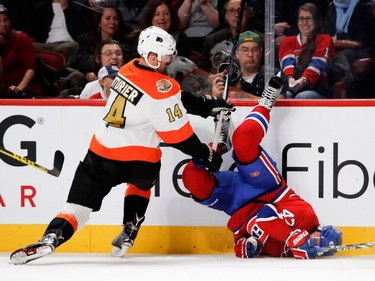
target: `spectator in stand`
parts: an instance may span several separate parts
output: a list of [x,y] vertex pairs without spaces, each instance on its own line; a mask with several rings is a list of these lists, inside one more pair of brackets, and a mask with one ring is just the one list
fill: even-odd
[[[131,29],[125,29],[119,10],[115,7],[105,3],[97,7],[100,7],[102,12],[95,12],[94,15],[93,29],[91,32],[81,35],[78,39],[78,52],[69,60],[68,65],[73,68],[76,69],[85,74],[87,81],[92,81],[97,79],[97,73],[99,69],[95,63],[94,53],[95,49],[103,40],[112,39],[116,40],[122,44],[124,53],[125,55],[129,55],[129,49],[130,47],[124,39],[125,34]],[[124,57],[126,63],[131,58],[129,57]]]
[[[149,0],[126,0],[128,1],[120,0],[106,0],[106,2],[115,6],[120,10],[124,24],[127,25],[131,26],[135,31],[136,29],[136,38],[138,37],[140,30],[140,21],[142,20],[144,9],[144,7],[148,4]],[[104,2],[104,0],[101,1]]]
[[6,7],[0,4],[0,55],[2,66],[1,91],[0,96],[9,98],[24,97],[32,97],[33,95],[30,85],[35,75],[35,62],[36,64],[35,51],[32,42],[28,35],[13,28],[10,16]]
[[[262,64],[263,41],[260,35],[251,31],[246,31],[240,34],[236,50],[236,58],[237,58],[240,70],[240,75],[238,81],[229,88],[229,98],[239,98],[260,99],[265,87],[264,67]],[[212,93],[213,96],[223,96],[224,86],[224,78],[226,74],[226,70],[214,76],[213,82]],[[275,69],[275,74],[280,70]],[[283,98],[282,94],[277,98]]]
[[125,39],[125,34],[131,29],[126,29],[123,24],[119,10],[112,5],[105,3],[98,6],[101,10],[101,12],[95,12],[94,17],[93,30],[89,33],[81,35],[78,39],[78,51],[72,56],[71,56],[67,64],[71,68],[76,70],[67,77],[60,87],[60,95],[79,95],[81,91],[86,84],[97,79],[97,74],[101,66],[95,61],[95,50],[100,43],[104,40],[113,39],[121,43],[124,63],[130,60],[134,52],[133,50],[134,46],[130,46]]
[[[38,1],[34,4],[33,11],[34,19],[32,23],[32,32],[28,34],[33,40],[36,51],[51,51],[58,52],[64,55],[66,62],[69,58],[73,53],[74,54],[78,46],[77,41],[78,36],[89,31],[92,20],[92,11],[87,8],[82,9],[82,6],[74,3],[69,3],[69,0],[45,0],[43,1]],[[78,19],[76,13],[77,7],[81,13]]]
[[371,42],[375,36],[375,31],[374,18],[371,13],[371,9],[367,1],[361,0],[333,0],[329,8],[327,16],[328,26],[328,33],[332,36],[335,47],[338,53],[333,59],[330,70],[330,76],[334,82],[344,82],[352,85],[351,90],[350,97],[370,97],[374,98],[372,83],[373,78],[366,71],[366,66],[363,70],[360,64],[365,64],[366,60],[360,61],[371,56],[370,48]]
[[[101,42],[99,46],[95,52],[96,61],[98,65],[102,67],[106,65],[113,65],[120,69],[123,64],[123,56],[120,43],[112,39],[108,39],[110,40],[105,40]],[[102,86],[100,82],[100,77],[98,79],[87,83],[83,89],[79,97],[81,99],[88,99],[92,95],[99,92],[101,96],[104,96],[104,91]]]
[[[297,11],[300,6],[305,3],[313,3],[318,6],[323,18],[325,18],[326,13],[329,1],[325,0],[278,0],[274,1],[275,17],[275,24],[274,28],[275,36],[277,43],[281,43],[285,36],[297,35],[299,32],[297,26]],[[248,29],[250,28],[255,31],[260,33],[264,33],[265,27],[265,1],[255,0],[247,0],[246,2],[252,9],[252,15],[249,20]],[[220,12],[223,8],[226,0],[218,0],[218,9]],[[224,18],[220,15],[220,26],[224,26]]]
[[33,10],[34,2],[43,0],[2,0],[0,2],[8,9],[8,13],[12,20],[12,25],[15,30],[21,31],[27,34],[32,38],[30,34],[32,28],[32,24],[35,19],[33,14],[29,12]]
[[185,33],[182,32],[181,23],[176,10],[172,5],[170,0],[151,0],[146,6],[143,12],[143,16],[140,21],[140,25],[142,30],[150,26],[155,26],[159,27],[163,29],[169,33],[175,38],[177,51],[179,56],[189,57],[189,46],[188,39]]
[[327,34],[322,34],[322,21],[318,7],[311,3],[306,3],[299,8],[298,17],[298,26],[300,33],[295,36],[289,36],[284,39],[280,46],[278,53],[280,63],[283,73],[287,77],[289,88],[287,92],[287,98],[309,99],[330,98],[330,88],[328,83],[327,74],[328,64],[334,54],[334,48],[332,38]]
[[201,53],[202,48],[205,37],[215,29],[219,24],[219,16],[217,8],[217,0],[184,0],[178,10],[178,15],[182,24],[182,28],[189,39],[189,46],[190,50],[196,52]]
[[[279,0],[275,2],[275,36],[276,46],[278,47],[286,36],[296,35],[300,32],[297,19],[299,7],[306,3],[311,3],[317,6],[323,21],[325,20],[328,5],[326,0]],[[264,4],[262,8],[264,9]]]
[[[236,31],[239,14],[239,10],[241,5],[241,0],[228,0],[225,4],[225,18],[228,26],[226,27],[207,35],[202,46],[201,55],[197,63],[199,70],[195,71],[192,75],[186,77],[181,83],[182,88],[187,91],[189,91],[197,95],[204,95],[211,92],[214,78],[218,76],[223,76],[223,74],[217,74],[219,65],[229,59],[233,46],[233,42],[235,38]],[[240,31],[246,31],[247,22],[251,15],[251,10],[245,2],[245,10],[243,14],[242,23]]]
[[100,91],[94,91],[87,95],[86,96],[83,91],[81,95],[80,94],[80,99],[102,99],[107,100],[109,96],[110,92],[110,89],[111,85],[119,70],[117,66],[113,65],[109,64],[111,65],[106,65],[101,68],[98,73],[98,82],[101,88]]
[[[238,20],[241,4],[241,0],[229,0],[225,3],[224,10],[224,14],[227,27],[220,30],[212,33],[207,36],[204,40],[201,53],[202,54],[200,62],[198,65],[200,68],[208,72],[216,73],[217,69],[211,69],[212,65],[212,61],[210,59],[211,55],[211,51],[214,46],[220,42],[224,41],[233,42],[236,37],[237,26]],[[247,28],[248,22],[251,17],[251,9],[245,2],[245,7],[241,24],[240,32],[244,32]]]

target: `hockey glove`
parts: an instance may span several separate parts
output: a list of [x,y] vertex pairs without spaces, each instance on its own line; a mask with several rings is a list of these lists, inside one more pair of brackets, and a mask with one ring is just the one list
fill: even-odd
[[235,253],[237,257],[244,258],[254,258],[258,256],[260,254],[261,250],[261,245],[257,239],[251,236],[252,237],[247,238],[243,237],[236,241],[234,248]]
[[[203,152],[201,156],[198,160],[204,167],[207,170],[211,172],[215,172],[219,170],[221,165],[223,161],[221,155],[214,151],[212,148],[205,144],[201,144],[203,145]],[[193,159],[193,161],[196,165],[197,167],[201,166],[196,162],[196,159]]]
[[297,230],[292,231],[286,241],[286,245],[292,252],[293,256],[297,259],[315,259],[315,258],[318,254],[318,252],[319,248],[314,240],[310,238],[310,234],[305,230],[295,229]]
[[[323,227],[319,229],[321,231],[319,239],[319,246],[323,248],[324,247],[333,247],[338,245],[342,245],[342,231],[330,225],[326,226],[323,226]],[[325,256],[331,256],[338,252],[335,250],[330,250],[332,251],[327,251],[322,254]]]
[[202,98],[207,106],[211,109],[210,116],[215,116],[222,110],[233,111],[235,110],[234,105],[220,97],[217,97],[209,95],[206,95],[199,97]]

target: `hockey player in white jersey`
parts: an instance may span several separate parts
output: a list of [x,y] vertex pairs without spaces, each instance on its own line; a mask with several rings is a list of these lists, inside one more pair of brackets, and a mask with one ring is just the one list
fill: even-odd
[[[141,57],[131,61],[121,68],[111,87],[111,92],[105,108],[103,121],[92,138],[87,154],[77,167],[66,202],[62,211],[51,220],[40,241],[14,251],[9,258],[13,264],[23,264],[52,253],[59,246],[68,240],[87,223],[91,212],[100,210],[103,199],[111,190],[115,186],[122,183],[129,183],[146,192],[152,188],[158,178],[161,164],[161,150],[159,146],[161,141],[197,159],[209,170],[214,172],[219,169],[222,162],[221,156],[200,141],[190,124],[187,113],[196,114],[207,118],[211,113],[215,114],[220,108],[234,108],[231,104],[219,98],[197,97],[191,94],[181,92],[180,85],[173,79],[163,74],[165,68],[171,61],[176,54],[175,41],[171,35],[159,28],[152,26],[142,31],[139,37],[138,50]],[[144,212],[148,204],[138,204],[136,195],[129,202],[129,207],[135,218],[144,216],[137,211]]]

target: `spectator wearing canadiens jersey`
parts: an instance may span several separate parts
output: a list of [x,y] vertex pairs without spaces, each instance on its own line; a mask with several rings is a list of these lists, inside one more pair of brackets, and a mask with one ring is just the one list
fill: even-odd
[[[23,264],[52,253],[59,246],[68,240],[88,222],[91,212],[99,211],[103,200],[113,187],[123,183],[128,183],[147,193],[153,186],[158,178],[161,166],[161,141],[197,159],[208,171],[218,171],[223,159],[207,145],[202,143],[194,132],[186,113],[192,113],[206,118],[224,108],[231,110],[234,106],[222,99],[203,97],[197,97],[192,94],[181,92],[180,84],[162,73],[176,54],[176,42],[169,33],[155,26],[151,26],[140,33],[137,49],[141,57],[133,60],[121,67],[111,86],[111,93],[107,101],[102,122],[92,138],[87,154],[77,167],[66,202],[62,211],[53,218],[40,241],[14,251],[10,257],[11,263]],[[138,223],[138,218],[143,218],[149,201],[136,194],[130,196],[126,202],[125,216]]]
[[219,171],[212,174],[207,172],[195,158],[188,163],[183,172],[182,179],[185,186],[190,192],[195,201],[205,206],[224,212],[230,216],[227,225],[234,235],[234,249],[236,257],[245,258],[252,258],[262,255],[277,257],[293,256],[297,259],[313,259],[320,256],[326,256],[335,254],[335,250],[325,251],[321,247],[340,245],[342,240],[342,232],[332,226],[320,226],[319,220],[312,206],[304,200],[289,187],[279,171],[275,162],[260,144],[268,129],[270,118],[270,111],[282,88],[282,80],[276,76],[268,82],[258,103],[239,126],[233,131],[232,140],[230,136],[230,113],[221,125],[222,130],[218,147],[222,152],[230,150],[230,144],[234,145],[232,155],[236,165],[236,171]]
[[330,98],[327,72],[328,64],[334,54],[334,47],[332,39],[328,34],[322,34],[322,19],[318,8],[315,4],[309,3],[302,4],[298,11],[298,24],[299,34],[295,36],[288,36],[282,42],[279,48],[278,55],[280,62],[281,68],[288,80],[289,90],[286,98],[309,99]]

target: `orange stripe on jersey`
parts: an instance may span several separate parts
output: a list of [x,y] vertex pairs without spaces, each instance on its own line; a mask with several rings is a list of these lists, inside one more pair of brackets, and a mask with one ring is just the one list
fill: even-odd
[[105,158],[120,161],[145,161],[155,163],[159,161],[162,154],[160,148],[154,148],[139,146],[131,146],[123,147],[109,148],[104,146],[100,143],[99,143],[94,134],[89,147],[91,151],[100,156]]
[[78,228],[78,223],[76,219],[73,215],[66,213],[59,213],[56,217],[56,218],[60,218],[64,219],[70,223],[74,230],[74,232],[76,232]]
[[136,186],[132,184],[128,184],[128,187],[125,192],[125,196],[132,195],[137,195],[141,197],[143,197],[147,199],[150,199],[151,195],[151,189],[150,189],[146,191],[140,189]]
[[183,141],[187,139],[191,136],[192,136],[194,132],[189,122],[182,127],[178,130],[176,130],[164,132],[159,131],[157,132],[158,134],[165,143],[170,144],[178,143]]

